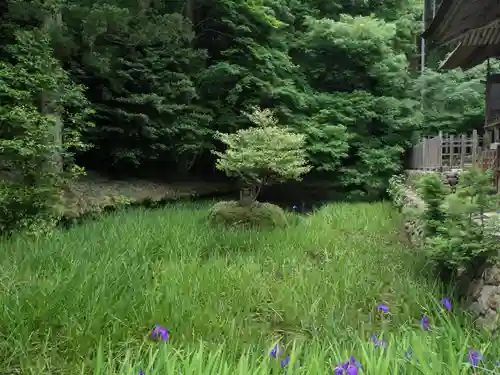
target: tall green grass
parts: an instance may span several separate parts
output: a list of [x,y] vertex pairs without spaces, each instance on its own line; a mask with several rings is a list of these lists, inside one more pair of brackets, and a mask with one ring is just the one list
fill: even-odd
[[[262,230],[212,228],[205,222],[208,205],[178,204],[154,211],[133,210],[116,214],[40,239],[17,238],[0,243],[0,372],[30,374],[138,374],[141,367],[147,375],[174,374],[283,374],[279,360],[269,361],[268,351],[279,341],[285,353],[293,354],[287,375],[292,374],[293,365],[298,360],[297,374],[331,374],[337,363],[355,355],[369,374],[469,374],[466,353],[471,347],[484,353],[487,370],[475,369],[476,373],[495,373],[495,358],[500,359],[499,340],[473,330],[467,317],[454,311],[445,313],[438,302],[447,292],[423,272],[421,256],[400,240],[398,215],[389,204],[372,204],[332,204],[309,216],[290,215],[291,226],[287,229]],[[159,323],[171,332],[168,343],[155,343],[150,340],[151,328]],[[430,316],[431,332],[424,331],[418,323],[423,314]],[[387,348],[375,347],[370,338],[373,333],[387,341]],[[376,310],[379,303],[386,303],[391,310],[387,315]],[[405,360],[405,354],[411,346],[414,352],[412,361]]]

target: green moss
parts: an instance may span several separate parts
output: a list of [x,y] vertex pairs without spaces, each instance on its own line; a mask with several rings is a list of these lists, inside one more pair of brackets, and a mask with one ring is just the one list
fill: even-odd
[[285,227],[288,223],[284,211],[280,207],[273,204],[256,202],[250,205],[243,205],[236,201],[222,201],[217,203],[210,209],[209,216],[210,223],[214,224],[237,225],[246,225],[254,227]]

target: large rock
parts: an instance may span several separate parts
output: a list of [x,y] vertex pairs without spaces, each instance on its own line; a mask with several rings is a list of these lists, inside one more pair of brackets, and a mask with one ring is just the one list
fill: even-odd
[[500,299],[500,266],[494,265],[485,269],[485,270],[480,278],[472,281],[469,287],[468,294],[468,298],[470,305],[470,309],[476,318],[476,323],[479,328],[484,328],[491,331],[495,331],[498,327],[499,323]]
[[209,216],[210,223],[215,224],[223,224],[231,226],[238,225],[257,227],[285,227],[287,224],[287,219],[283,209],[276,205],[268,203],[255,202],[248,204],[243,204],[238,201],[222,201],[217,203],[210,209]]
[[461,171],[460,169],[452,169],[452,170],[444,172],[443,171],[441,175],[444,182],[445,183],[449,185],[453,192],[454,191],[455,191],[457,184],[458,184]]

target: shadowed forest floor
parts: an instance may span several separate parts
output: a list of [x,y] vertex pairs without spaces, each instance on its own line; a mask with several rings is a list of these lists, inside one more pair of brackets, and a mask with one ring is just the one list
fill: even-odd
[[132,204],[137,203],[139,204],[145,201],[153,202],[166,201],[173,201],[181,198],[201,196],[207,196],[228,193],[236,189],[229,183],[217,182],[195,181],[166,183],[149,181],[144,179],[130,179],[124,180],[112,179],[93,173],[88,173],[88,175],[82,177],[77,181],[73,185],[66,193],[64,197],[64,203],[65,211],[67,216],[77,217],[86,213],[113,207],[118,204],[128,202]]

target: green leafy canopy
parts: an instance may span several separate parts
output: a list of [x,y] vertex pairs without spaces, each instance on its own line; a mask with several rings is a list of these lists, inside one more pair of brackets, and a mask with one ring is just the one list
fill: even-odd
[[238,177],[248,185],[262,185],[291,180],[299,180],[301,176],[309,172],[311,168],[307,163],[307,156],[304,148],[306,135],[293,132],[286,128],[279,126],[277,120],[269,109],[260,110],[259,108],[254,108],[252,113],[246,115],[256,126],[229,134],[218,132],[215,136],[228,147],[224,152],[214,151],[218,158],[216,166],[219,170],[223,171],[229,176]]

